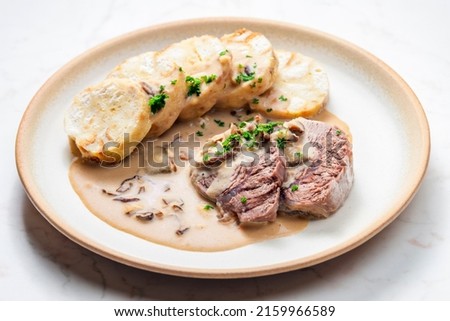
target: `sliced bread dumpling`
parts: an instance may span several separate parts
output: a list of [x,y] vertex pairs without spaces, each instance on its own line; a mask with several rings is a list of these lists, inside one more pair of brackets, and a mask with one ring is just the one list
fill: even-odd
[[184,120],[190,120],[201,116],[211,109],[215,104],[222,91],[230,71],[231,56],[222,54],[225,52],[225,47],[218,38],[207,35],[203,36],[190,38],[171,45],[160,52],[161,56],[165,59],[174,61],[186,74],[185,80],[187,87],[185,104],[180,114],[179,119]]
[[271,43],[263,34],[245,29],[241,29],[230,34],[224,35],[221,39],[228,52],[232,54],[232,71],[223,95],[217,103],[217,107],[234,109],[239,108],[247,104],[256,96],[258,96],[271,87],[275,79],[278,63]]
[[75,96],[71,105],[66,112],[64,121],[66,133],[80,151],[82,157],[88,159],[100,162],[111,163],[119,162],[133,151],[138,143],[145,137],[151,126],[147,94],[138,83],[126,79],[107,79],[97,84],[87,88]]
[[171,127],[178,117],[184,106],[186,97],[186,90],[185,75],[176,64],[172,60],[160,55],[158,52],[148,52],[132,57],[116,67],[108,76],[108,78],[116,78],[129,79],[139,84],[148,96],[148,108],[152,125],[146,137],[157,137]]
[[276,53],[279,63],[277,76],[273,85],[270,89],[260,96],[255,96],[250,102],[250,107],[254,110],[263,114],[269,117],[282,118],[312,117],[321,111],[328,99],[329,86],[327,74],[321,66],[313,59],[297,52],[281,51],[276,50]]

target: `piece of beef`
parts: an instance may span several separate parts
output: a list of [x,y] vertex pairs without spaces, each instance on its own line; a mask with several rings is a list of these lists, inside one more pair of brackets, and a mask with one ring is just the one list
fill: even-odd
[[293,167],[288,168],[286,172],[286,180],[283,184],[279,212],[298,215],[308,218],[325,218],[336,211],[343,203],[347,197],[351,188],[353,180],[352,153],[352,146],[344,132],[337,128],[326,123],[299,118],[294,120],[299,122],[303,125],[304,131],[303,137],[291,147],[302,151],[303,162]]
[[198,192],[204,197],[214,202],[216,201],[216,197],[211,197],[207,192],[212,183],[218,175],[218,168],[206,168],[200,167],[202,168],[191,168],[190,177],[191,182]]
[[275,221],[277,215],[281,185],[284,179],[285,169],[285,159],[281,156],[277,147],[271,146],[268,153],[265,153],[256,158],[256,162],[249,166],[239,165],[231,176],[229,185],[217,196],[217,204],[224,213],[232,213],[237,215],[241,223],[250,222],[270,222]]
[[262,148],[253,153],[241,153],[234,158],[231,162],[224,162],[220,167],[214,168],[194,168],[191,172],[191,181],[200,193],[204,196],[214,201],[223,215],[235,215],[241,223],[275,221],[279,204],[281,186],[284,179],[285,169],[285,160],[276,146],[266,146],[267,152]]
[[[226,140],[230,143],[227,154],[219,153],[219,157],[214,157],[215,153],[209,153],[200,166],[191,169],[191,181],[200,194],[214,202],[224,216],[237,216],[240,222],[270,222],[276,219],[277,212],[309,218],[326,218],[340,207],[348,195],[353,182],[352,157],[352,146],[344,132],[337,128],[326,123],[298,118],[284,123],[262,123],[260,119],[252,123],[241,124],[240,128],[228,133],[221,138],[222,145]],[[252,153],[242,148],[250,142],[258,142]],[[235,140],[227,139],[235,134]]]

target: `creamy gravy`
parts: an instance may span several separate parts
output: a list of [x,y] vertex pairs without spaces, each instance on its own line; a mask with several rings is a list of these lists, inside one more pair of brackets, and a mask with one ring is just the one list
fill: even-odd
[[[246,120],[253,116],[241,111],[232,116],[229,111],[211,111],[203,117],[190,122],[178,123],[156,140],[146,142],[121,164],[111,167],[102,167],[97,164],[88,164],[76,157],[70,168],[69,175],[72,186],[87,208],[95,215],[115,228],[152,242],[180,249],[194,251],[222,251],[269,239],[281,237],[297,233],[306,228],[308,221],[294,217],[279,216],[274,223],[241,226],[234,221],[223,222],[218,219],[218,212],[213,208],[208,208],[207,204],[214,206],[198,194],[190,183],[189,175],[188,150],[184,147],[173,155],[177,170],[171,173],[158,173],[160,169],[148,165],[148,150],[163,150],[164,144],[174,141],[186,142],[189,135],[201,144],[210,137],[226,130],[231,122]],[[328,111],[323,111],[316,119],[335,125],[350,136],[347,125]],[[169,171],[174,165],[169,163],[162,170]],[[165,157],[156,156],[155,162]],[[177,154],[182,155],[180,160]],[[151,144],[157,147],[151,148]],[[222,127],[220,121],[224,122]]]

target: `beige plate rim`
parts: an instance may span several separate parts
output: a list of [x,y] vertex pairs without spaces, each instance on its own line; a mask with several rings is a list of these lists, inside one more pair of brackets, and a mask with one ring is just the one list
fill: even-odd
[[[222,17],[185,20],[161,24],[137,30],[109,40],[85,52],[69,62],[51,76],[35,95],[29,104],[24,114],[19,127],[16,140],[16,164],[19,176],[30,200],[42,215],[59,231],[73,241],[94,252],[115,261],[138,268],[155,272],[186,277],[209,278],[242,278],[276,274],[307,267],[329,260],[353,249],[370,239],[388,225],[405,209],[416,193],[425,175],[428,164],[430,152],[430,132],[426,116],[418,99],[412,90],[398,74],[375,56],[353,44],[326,33],[305,27],[283,22],[259,19]],[[411,184],[405,187],[406,192],[402,198],[373,225],[341,245],[326,250],[307,257],[277,264],[264,266],[260,268],[242,269],[195,269],[151,263],[108,248],[94,241],[85,239],[81,233],[59,219],[57,213],[53,213],[50,205],[42,196],[39,190],[34,183],[30,161],[26,154],[29,147],[27,138],[33,131],[33,116],[41,109],[40,101],[49,94],[48,89],[66,74],[71,72],[81,61],[90,57],[95,57],[102,49],[147,33],[168,28],[179,27],[201,24],[206,24],[213,21],[217,23],[238,22],[260,24],[305,32],[314,37],[319,37],[343,47],[365,57],[374,63],[398,83],[410,101],[411,107],[416,114],[419,121],[416,125],[421,134],[423,142],[422,158],[418,162],[417,170]]]

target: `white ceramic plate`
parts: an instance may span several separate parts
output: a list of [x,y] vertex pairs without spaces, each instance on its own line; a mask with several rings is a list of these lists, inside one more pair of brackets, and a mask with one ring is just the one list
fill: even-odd
[[[429,131],[426,118],[419,102],[413,92],[397,74],[382,62],[367,52],[349,43],[324,33],[288,24],[259,20],[216,18],[178,22],[152,27],[124,35],[93,48],[65,65],[43,85],[31,102],[23,117],[17,137],[16,158],[19,174],[31,200],[46,219],[61,232],[88,249],[119,262],[140,268],[163,273],[193,277],[232,278],[273,274],[310,266],[337,256],[358,246],[376,234],[396,218],[414,196],[426,170],[429,154]],[[189,252],[154,244],[113,228],[89,212],[72,189],[67,175],[71,157],[63,125],[63,114],[73,96],[85,87],[103,79],[109,70],[126,58],[147,51],[160,49],[171,43],[193,36],[207,33],[219,36],[242,27],[261,32],[271,40],[275,48],[299,51],[320,61],[328,73],[331,87],[328,109],[348,123],[354,138],[354,161],[355,183],[350,195],[342,208],[333,216],[325,220],[310,223],[306,230],[293,236],[267,241],[228,251],[212,253]]]

